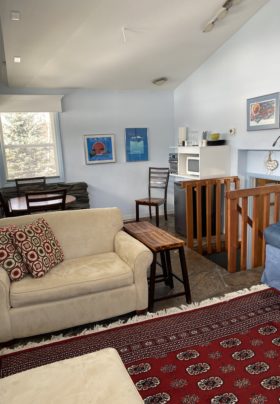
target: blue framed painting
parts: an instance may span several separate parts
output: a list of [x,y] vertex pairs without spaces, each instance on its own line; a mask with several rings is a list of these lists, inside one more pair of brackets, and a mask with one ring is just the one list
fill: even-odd
[[114,135],[85,135],[84,138],[85,152],[86,164],[110,163],[115,162],[115,154],[114,139]]
[[126,128],[125,131],[126,158],[126,162],[148,161],[148,143],[147,128]]

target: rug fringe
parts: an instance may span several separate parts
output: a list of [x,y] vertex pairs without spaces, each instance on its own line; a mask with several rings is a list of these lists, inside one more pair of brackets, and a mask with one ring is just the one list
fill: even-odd
[[160,310],[154,313],[148,312],[146,315],[134,316],[126,320],[119,320],[107,325],[96,325],[92,328],[84,330],[74,336],[65,336],[62,334],[52,336],[46,340],[38,342],[28,342],[25,344],[17,345],[11,348],[4,348],[0,349],[0,355],[2,355],[17,351],[23,350],[56,342],[63,340],[74,338],[78,336],[86,335],[126,325],[149,320],[153,318],[179,313],[183,311],[188,311],[212,305],[220,302],[227,301],[236,297],[264,290],[270,287],[264,284],[261,284],[226,294],[221,297],[214,297],[200,302],[196,302],[189,305],[182,305],[178,307],[173,307],[166,309]]

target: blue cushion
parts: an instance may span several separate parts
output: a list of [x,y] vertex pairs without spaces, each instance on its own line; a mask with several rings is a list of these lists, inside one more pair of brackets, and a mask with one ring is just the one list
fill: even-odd
[[276,248],[280,248],[280,222],[271,225],[266,228],[264,232],[264,236],[267,244],[269,244],[276,247]]
[[280,290],[280,249],[272,246],[270,245],[266,245],[266,258],[265,269],[263,273],[261,281],[272,287],[277,289]]

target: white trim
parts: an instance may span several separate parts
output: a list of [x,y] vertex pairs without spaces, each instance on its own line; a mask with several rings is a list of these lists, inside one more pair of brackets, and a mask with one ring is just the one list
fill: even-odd
[[85,329],[81,332],[73,337],[69,337],[61,335],[53,335],[47,340],[40,342],[27,342],[26,344],[18,345],[13,348],[2,348],[0,351],[0,355],[7,354],[13,352],[31,348],[31,347],[42,346],[51,343],[63,340],[74,338],[78,336],[91,334],[102,331],[105,331],[112,328],[123,326],[125,326],[129,324],[141,322],[149,320],[153,318],[162,317],[167,315],[181,313],[179,312],[193,310],[212,305],[218,303],[231,300],[232,299],[243,295],[250,294],[255,292],[264,290],[270,287],[264,284],[255,285],[248,289],[244,289],[226,294],[222,297],[216,297],[199,302],[188,305],[182,305],[178,307],[174,307],[167,309],[161,310],[157,312],[153,313],[148,312],[147,315],[135,316],[131,318],[126,321],[121,320],[113,322],[106,326],[97,325],[92,329]]

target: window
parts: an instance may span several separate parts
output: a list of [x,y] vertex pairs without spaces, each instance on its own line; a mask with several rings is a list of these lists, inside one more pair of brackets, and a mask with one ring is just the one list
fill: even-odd
[[12,180],[16,178],[22,178],[43,176],[48,177],[60,177],[59,169],[57,139],[55,133],[55,127],[54,114],[46,112],[10,112],[8,113],[1,113],[0,117],[2,126],[1,137],[4,164],[6,176],[6,180]]

